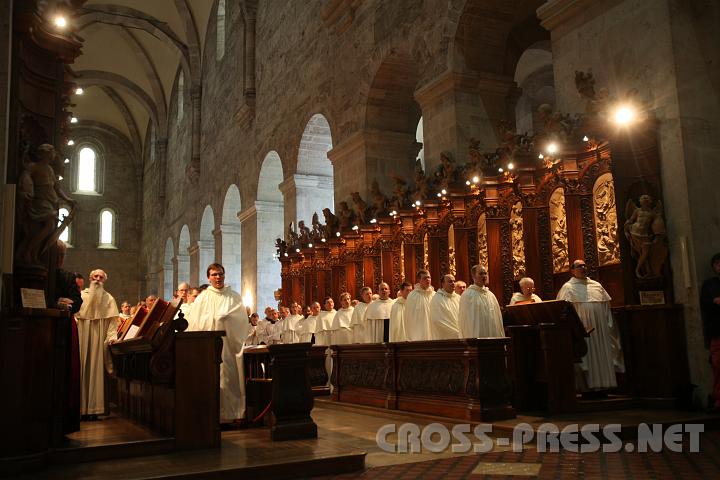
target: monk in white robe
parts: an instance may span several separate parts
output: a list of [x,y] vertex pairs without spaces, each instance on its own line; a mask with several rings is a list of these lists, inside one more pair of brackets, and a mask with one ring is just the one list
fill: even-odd
[[197,331],[225,331],[221,356],[222,362],[220,366],[220,415],[221,423],[227,423],[243,418],[245,414],[245,388],[242,353],[243,344],[247,338],[249,329],[249,320],[240,294],[225,285],[225,271],[221,264],[212,264],[206,269],[210,286],[197,297],[190,313],[190,329]]
[[104,382],[106,355],[106,346],[105,342],[109,331],[117,328],[118,308],[116,302],[110,293],[104,290],[104,286],[107,276],[104,271],[98,269],[90,273],[91,286],[81,292],[83,302],[81,308],[75,315],[78,332],[80,375],[80,415],[93,418],[105,412]]
[[335,344],[353,344],[353,334],[351,326],[353,312],[355,308],[351,306],[351,298],[349,293],[345,292],[340,295],[341,309],[338,310],[333,319],[332,329],[334,337],[332,342]]
[[361,289],[360,297],[361,295],[361,301],[355,306],[352,317],[351,322],[353,333],[353,339],[354,343],[365,343],[366,339],[366,329],[365,314],[368,307],[372,300],[372,289],[366,286]]
[[260,339],[257,331],[257,327],[259,319],[259,315],[256,313],[252,313],[249,318],[249,325],[248,334],[244,343],[245,346],[255,346],[260,345]]
[[334,343],[334,325],[333,327],[334,318],[337,312],[334,308],[334,300],[330,297],[326,297],[324,301],[324,309],[318,313],[318,320],[316,325],[315,342],[316,345],[326,345],[328,346]]
[[435,293],[434,289],[431,284],[431,277],[428,271],[424,270],[419,270],[416,275],[417,282],[414,288],[408,296],[405,307],[403,317],[403,328],[407,341],[419,341],[431,339],[430,328],[430,303]]
[[431,340],[460,339],[459,323],[458,320],[460,296],[454,292],[454,288],[455,280],[453,275],[446,274],[443,279],[441,284],[442,288],[436,292],[431,301],[430,308]]
[[509,305],[519,304],[536,303],[542,302],[541,298],[534,293],[535,288],[533,279],[528,277],[524,277],[519,280],[519,284],[521,292],[515,292],[511,298]]
[[467,288],[460,299],[459,312],[460,338],[476,338],[505,337],[500,307],[496,297],[487,287],[488,277],[487,269],[480,265],[474,265],[471,270],[474,284]]
[[310,315],[306,318],[299,319],[296,329],[296,333],[299,339],[299,343],[308,343],[312,342],[314,334],[316,333],[317,323],[320,310],[320,306],[318,302],[313,302],[310,306]]
[[587,331],[591,332],[587,338],[588,352],[582,359],[580,366],[584,374],[583,381],[578,386],[581,391],[608,389],[618,387],[615,372],[624,372],[624,364],[619,335],[611,313],[610,304],[611,298],[599,282],[589,279],[586,274],[586,263],[582,260],[575,260],[571,267],[572,278],[562,286],[556,299],[570,301],[576,310]]
[[302,306],[296,302],[292,302],[290,308],[290,314],[285,320],[283,327],[283,343],[290,344],[300,342],[297,332],[298,324],[300,320],[304,319],[302,312]]
[[365,343],[376,343],[389,342],[389,323],[391,308],[395,301],[389,297],[390,292],[390,288],[387,283],[383,282],[378,285],[378,298],[372,301],[366,310],[365,317]]
[[397,294],[397,297],[391,309],[390,316],[390,342],[399,342],[406,341],[406,335],[404,329],[404,312],[407,298],[412,290],[412,285],[406,282],[403,282]]

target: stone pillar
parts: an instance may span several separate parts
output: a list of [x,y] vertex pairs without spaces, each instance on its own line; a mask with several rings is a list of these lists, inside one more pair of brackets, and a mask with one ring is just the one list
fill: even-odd
[[255,201],[257,233],[257,266],[255,295],[257,308],[262,310],[267,306],[277,307],[277,302],[274,298],[274,290],[281,288],[281,266],[276,256],[275,239],[283,235],[282,215],[283,211],[283,206],[281,202]]
[[440,163],[440,154],[444,151],[451,151],[459,165],[469,161],[468,150],[471,139],[479,140],[486,151],[491,151],[497,147],[496,125],[501,120],[514,118],[513,112],[509,112],[511,100],[516,94],[516,87],[511,78],[485,72],[472,74],[447,71],[415,92],[415,98],[422,108],[424,127],[424,151],[426,170],[431,171]]
[[243,296],[245,302],[249,294],[252,298],[249,306],[256,311],[256,302],[257,270],[258,260],[257,256],[258,234],[257,223],[256,219],[257,215],[256,206],[254,205],[238,213],[238,218],[241,224],[241,235],[244,240],[241,246],[242,253],[241,258],[242,291],[240,292]]
[[236,292],[242,292],[242,275],[241,237],[241,225],[236,223],[228,224],[222,223],[220,227],[216,240],[216,244],[221,246],[218,256],[220,257],[222,263],[226,270],[226,281]]
[[322,208],[330,208],[335,210],[333,199],[334,194],[333,183],[333,178],[327,176],[303,174],[296,174],[281,183],[279,187],[284,197],[284,210],[283,233],[290,222],[294,222],[297,229],[298,220],[304,220],[307,226],[311,225],[312,214],[316,212],[322,219]]
[[190,259],[190,281],[191,285],[200,285],[207,282],[206,276],[204,274],[201,270],[199,258],[199,247],[197,244],[193,244],[188,248],[188,252]]
[[371,203],[368,194],[373,180],[377,180],[382,191],[389,197],[393,184],[390,174],[396,174],[409,180],[413,179],[414,165],[418,147],[413,134],[379,130],[368,130],[355,133],[328,152],[328,157],[333,164],[335,193],[335,205],[344,200],[350,202],[350,193],[357,191],[366,202]]
[[198,257],[199,261],[198,268],[198,273],[201,278],[206,278],[206,270],[208,266],[216,261],[215,250],[215,244],[214,240],[198,240],[197,244],[199,252]]
[[245,35],[244,92],[245,97],[255,98],[255,68],[256,62],[255,58],[256,48],[256,11],[257,7],[256,2],[243,2],[245,26]]
[[191,158],[190,168],[194,179],[198,179],[201,171],[201,163],[200,159],[201,155],[200,151],[201,135],[201,118],[202,86],[198,84],[191,87],[192,127]]

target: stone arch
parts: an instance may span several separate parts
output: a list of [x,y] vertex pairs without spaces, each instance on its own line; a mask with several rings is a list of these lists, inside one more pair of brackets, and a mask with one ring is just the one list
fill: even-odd
[[416,141],[416,133],[422,114],[421,108],[415,98],[415,92],[421,76],[415,60],[410,54],[390,53],[380,64],[374,76],[368,93],[365,114],[365,156],[366,184],[359,190],[367,192],[372,181],[377,179],[383,191],[390,192],[392,187],[389,175],[396,174],[411,180],[415,160],[422,146]]
[[190,254],[189,252],[191,244],[190,239],[190,233],[188,225],[184,225],[181,229],[179,237],[177,258],[178,272],[178,276],[177,280],[178,284],[182,282],[190,282]]
[[173,294],[173,287],[175,283],[174,276],[175,272],[174,263],[174,245],[171,237],[166,240],[163,261],[163,284],[162,295],[164,299],[171,299]]
[[215,262],[215,241],[214,237],[215,223],[212,206],[207,205],[203,212],[200,225],[198,245],[199,255],[199,275],[201,283],[206,283],[206,270],[209,265]]
[[[295,196],[294,200],[295,208],[295,213],[287,222],[293,221],[298,222],[302,220],[309,225],[314,212],[321,213],[323,208],[330,208],[334,210],[334,168],[328,157],[328,153],[332,148],[332,138],[330,126],[325,116],[319,113],[313,115],[306,124],[299,145],[297,166],[294,178]],[[262,167],[282,172],[282,164],[266,157]],[[276,174],[268,171],[267,175],[277,178]],[[271,185],[274,195],[276,189]],[[263,175],[261,170],[261,181]]]
[[549,41],[542,41],[532,45],[523,52],[517,63],[514,74],[514,81],[522,92],[515,107],[516,129],[519,133],[533,134],[538,132],[541,127],[538,116],[538,107],[543,104],[555,105],[555,93],[553,68],[552,63],[553,59]]
[[[283,177],[282,162],[277,152],[271,151],[264,158],[259,175],[257,199],[255,203],[255,208],[257,224],[257,243],[256,288],[255,296],[257,310],[262,309],[267,306],[278,306],[274,298],[274,290],[281,288],[280,264],[276,256],[275,243],[276,238],[284,238],[284,224],[283,220],[284,200],[280,187]],[[318,127],[315,132],[316,137],[323,135],[325,126],[329,138],[329,129],[325,120],[323,128]]]
[[242,267],[241,242],[241,225],[238,216],[241,209],[241,199],[238,187],[234,183],[228,188],[223,205],[220,229],[222,246],[221,250],[222,254],[222,260],[221,262],[226,269],[226,283],[230,285],[235,292],[241,292]]

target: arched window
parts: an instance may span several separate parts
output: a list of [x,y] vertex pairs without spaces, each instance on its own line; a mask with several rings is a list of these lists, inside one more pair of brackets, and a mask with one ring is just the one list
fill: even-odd
[[77,191],[80,193],[98,193],[97,190],[96,174],[97,170],[97,156],[95,150],[88,146],[86,146],[80,149],[77,170]]
[[184,74],[182,69],[179,74],[178,80],[177,95],[177,121],[179,122],[183,119],[184,99]]
[[116,227],[115,223],[116,219],[113,211],[109,209],[103,209],[100,213],[99,245],[97,246],[100,248],[116,248]]
[[216,60],[219,61],[223,58],[225,51],[225,4],[225,0],[219,0],[218,2],[216,22],[216,31],[217,35],[216,42]]
[[[59,237],[59,241],[60,240],[66,243],[69,246],[70,230],[69,226],[66,226],[62,232]],[[68,216],[69,212],[67,208],[61,207],[58,212],[59,216],[58,223],[58,227],[60,226],[64,218]]]

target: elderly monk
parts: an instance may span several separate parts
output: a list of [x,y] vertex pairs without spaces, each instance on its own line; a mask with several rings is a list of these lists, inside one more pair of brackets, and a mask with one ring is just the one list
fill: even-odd
[[182,302],[178,311],[175,318],[179,318],[179,314],[181,311],[185,319],[187,319],[190,309],[191,305],[188,301],[189,297],[190,287],[187,282],[183,282],[179,284],[175,294],[176,298],[181,298]]
[[495,296],[486,286],[489,277],[486,267],[479,265],[474,265],[471,270],[474,284],[469,287],[460,298],[459,312],[460,338],[497,337],[505,337],[500,306]]
[[419,270],[416,275],[416,284],[413,290],[408,296],[405,308],[403,322],[406,340],[411,341],[429,340],[431,338],[430,331],[430,303],[435,293],[434,289],[431,285],[431,278],[430,273],[426,270]]
[[314,335],[316,332],[319,314],[321,309],[319,302],[316,301],[311,303],[309,307],[310,313],[307,317],[299,320],[296,327],[296,334],[298,335],[300,343],[312,343]]
[[537,303],[542,302],[541,298],[534,293],[535,288],[533,279],[529,277],[524,277],[519,280],[519,284],[521,292],[515,292],[510,301],[510,305],[518,304]]
[[466,281],[458,280],[456,278],[454,290],[456,294],[460,296],[461,295],[463,294],[467,287]]
[[366,310],[365,317],[365,334],[365,343],[376,343],[389,342],[389,325],[390,313],[395,300],[390,298],[390,288],[387,283],[381,282],[378,286],[378,298],[372,301]]
[[333,344],[349,344],[353,343],[353,334],[351,324],[352,316],[355,308],[351,306],[351,295],[347,292],[345,292],[340,295],[340,305],[341,307],[334,316],[332,328],[333,332]]
[[220,413],[221,423],[229,423],[245,416],[245,396],[242,351],[243,345],[248,336],[249,322],[240,294],[225,285],[225,269],[220,263],[214,263],[207,267],[206,272],[210,285],[195,301],[189,315],[189,330],[200,331],[225,331],[221,356],[222,360],[220,367]]
[[411,284],[407,282],[403,282],[400,287],[400,290],[398,291],[396,300],[391,309],[390,316],[390,342],[397,342],[406,341],[406,337],[404,329],[404,312],[407,298],[413,288]]
[[584,374],[578,385],[580,391],[594,391],[615,388],[617,384],[615,372],[624,372],[624,360],[622,354],[619,335],[610,310],[610,302],[611,298],[600,283],[587,277],[587,266],[583,259],[574,260],[571,266],[571,278],[561,288],[556,299],[571,301],[586,329],[590,334],[586,340],[588,347],[588,352],[582,359],[580,366]]
[[115,300],[112,295],[104,290],[104,284],[107,279],[107,275],[103,270],[97,269],[90,272],[90,287],[82,291],[82,305],[76,316],[79,342],[81,399],[80,410],[81,418],[94,420],[105,411],[104,385],[105,343],[108,331],[117,327],[118,308]]
[[431,301],[430,306],[430,312],[431,340],[457,339],[460,338],[459,324],[458,319],[460,295],[454,292],[455,282],[454,276],[450,274],[443,275],[441,285],[441,289],[436,292]]
[[368,307],[372,301],[372,289],[367,286],[363,286],[360,292],[361,301],[356,304],[353,311],[351,323],[353,333],[354,343],[365,343],[366,337],[366,331],[365,314]]
[[334,343],[334,325],[333,327],[334,318],[337,312],[334,307],[334,300],[328,296],[323,301],[323,309],[319,312],[315,335],[316,339],[315,345],[330,345]]

